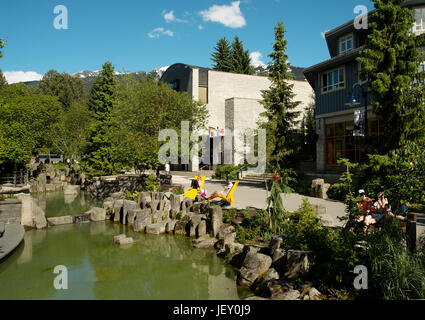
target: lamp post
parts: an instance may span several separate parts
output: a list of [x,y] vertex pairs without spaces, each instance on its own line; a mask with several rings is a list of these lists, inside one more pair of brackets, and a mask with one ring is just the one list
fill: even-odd
[[361,97],[364,98],[364,158],[366,162],[367,160],[367,156],[368,144],[367,140],[368,134],[368,111],[367,109],[368,105],[367,90],[365,90],[361,84],[357,83],[355,83],[352,88],[352,92],[351,97],[347,103],[345,105],[349,106],[350,107],[356,107],[361,105],[361,98],[359,102],[357,100],[354,93],[355,90],[358,86],[361,90]]

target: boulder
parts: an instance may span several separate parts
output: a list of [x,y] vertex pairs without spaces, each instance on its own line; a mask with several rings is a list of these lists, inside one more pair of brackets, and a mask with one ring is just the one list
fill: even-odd
[[114,200],[122,200],[123,196],[124,198],[124,193],[122,192],[114,192],[116,193],[112,193],[111,196]]
[[231,255],[237,254],[238,253],[242,253],[244,246],[243,244],[237,243],[226,243],[224,246],[225,250],[225,254],[226,256]]
[[330,187],[330,184],[326,183],[325,183],[324,179],[316,179],[312,181],[311,189],[310,194],[311,192],[311,196],[323,199],[327,199],[328,197],[327,193]]
[[71,216],[64,216],[60,217],[55,217],[47,218],[48,224],[50,226],[62,225],[69,224],[73,224],[73,217]]
[[183,199],[183,195],[176,195],[172,194],[170,197],[170,210],[171,218],[174,219],[178,216],[177,215],[181,210],[181,206]]
[[297,300],[299,297],[300,299],[301,294],[298,290],[290,289],[290,290],[274,295],[270,298],[273,300]]
[[122,245],[128,245],[134,243],[134,242],[133,238],[129,237],[126,237],[124,234],[124,237],[122,237],[123,235],[120,236],[115,240],[116,237],[114,237],[114,242],[119,245],[121,246]]
[[174,232],[174,234],[182,235],[186,235],[188,234],[190,230],[187,229],[191,228],[189,226],[189,224],[191,217],[188,215],[185,216],[181,218],[183,219],[177,221],[175,225]]
[[308,295],[309,299],[307,300],[321,300],[322,298],[322,294],[315,288],[313,287],[309,290]]
[[190,212],[193,205],[193,200],[189,198],[184,198],[182,202],[181,209],[181,211],[187,214]]
[[106,211],[104,208],[100,208],[94,207],[95,208],[91,208],[90,213],[90,220],[94,222],[103,221],[107,220],[106,219]]
[[209,210],[207,218],[207,231],[212,237],[216,237],[218,234],[221,227],[223,223],[223,219],[222,210],[220,206],[214,206],[210,208],[209,209]]
[[284,268],[282,273],[278,272],[284,276],[282,277],[289,279],[293,279],[305,276],[309,271],[311,267],[312,263],[312,251],[288,250],[286,256]]
[[147,192],[143,192],[139,193],[138,203],[138,207],[142,209],[150,208],[150,204],[152,200],[151,195]]
[[203,220],[198,224],[196,231],[196,235],[198,238],[203,236],[207,234],[206,229],[206,222],[207,221]]
[[276,249],[280,249],[281,246],[283,242],[283,238],[280,236],[274,236],[271,240],[269,244],[269,247],[271,256],[273,256]]
[[44,215],[40,215],[38,214],[33,217],[33,225],[38,229],[43,229],[47,227],[47,221]]
[[192,241],[192,244],[194,248],[203,249],[209,249],[213,248],[217,241],[217,239],[210,237],[207,235],[206,235]]
[[147,216],[142,216],[137,218],[134,224],[133,228],[135,232],[144,232],[146,228],[147,225],[152,223],[152,219],[150,215],[145,215]]
[[223,240],[225,239],[227,235],[234,233],[236,230],[234,226],[230,225],[222,225],[222,226],[219,231],[217,236],[219,240]]
[[129,200],[124,200],[123,203],[123,215],[122,220],[123,224],[128,224],[127,217],[129,210],[134,210],[138,208],[138,206],[137,202]]
[[259,277],[266,274],[270,267],[272,263],[272,259],[268,256],[260,253],[248,252],[245,257],[241,268],[238,275],[238,283],[242,286],[250,287]]
[[140,209],[129,209],[127,212],[127,223],[129,226],[134,225],[134,223],[138,214],[141,214],[143,211]]
[[115,200],[114,205],[113,212],[114,218],[114,222],[120,222],[121,214],[121,213],[123,210],[124,200]]
[[120,243],[118,242],[122,239],[125,239],[126,237],[126,235],[125,234],[121,234],[121,235],[114,236],[114,243]]
[[169,219],[169,221],[168,219],[165,225],[165,232],[170,234],[174,232],[174,229],[177,222],[177,220],[173,220]]
[[160,223],[148,224],[146,227],[146,233],[148,234],[152,234],[157,235],[165,233],[165,223],[163,222],[158,222]]

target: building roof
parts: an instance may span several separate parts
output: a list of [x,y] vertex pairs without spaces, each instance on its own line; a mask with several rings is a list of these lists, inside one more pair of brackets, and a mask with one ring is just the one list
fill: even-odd
[[314,83],[316,79],[316,74],[323,71],[327,70],[331,67],[340,65],[345,63],[349,61],[353,61],[358,55],[360,51],[364,49],[364,46],[354,49],[348,53],[336,56],[332,58],[312,66],[306,68],[303,72],[307,80],[314,89]]
[[213,69],[197,66],[181,63],[176,63],[168,67],[168,68],[163,74],[160,80],[161,81],[166,73],[171,70],[175,67],[177,67],[177,66],[186,68],[191,69],[209,70],[213,70]]

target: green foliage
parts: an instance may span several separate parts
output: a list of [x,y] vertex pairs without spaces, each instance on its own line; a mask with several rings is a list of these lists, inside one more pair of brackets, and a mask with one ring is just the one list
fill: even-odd
[[159,132],[164,129],[173,129],[181,137],[181,121],[189,121],[193,129],[204,127],[208,114],[206,108],[193,100],[187,93],[177,92],[164,83],[159,83],[151,78],[136,79],[131,76],[125,76],[118,84],[115,107],[111,114],[110,128],[106,136],[111,143],[111,157],[115,163],[132,166],[139,165],[155,168],[159,166],[159,160],[158,153],[162,143],[158,141]]
[[111,147],[112,145],[108,138],[107,133],[109,133],[111,112],[112,112],[115,100],[116,86],[116,80],[114,74],[114,68],[110,62],[106,62],[93,87],[90,96],[89,105],[89,109],[92,113],[93,119],[90,129],[90,134],[87,152],[89,155],[89,160],[90,164],[94,169],[106,172],[110,174],[117,170],[111,154]]
[[379,192],[383,191],[390,202],[397,206],[402,203],[419,204],[425,204],[425,143],[406,142],[403,146],[396,150],[391,151],[386,155],[369,155],[369,164],[361,168],[359,183],[364,188],[368,195],[373,197]]
[[[0,49],[1,49],[4,47],[6,42],[4,41],[6,40],[0,39]],[[0,51],[0,57],[1,59],[3,55],[1,50]]]
[[425,269],[424,248],[416,252],[411,252],[407,251],[403,243],[403,235],[400,228],[400,222],[395,219],[389,218],[385,219],[383,228],[369,235],[366,262],[366,266],[368,267],[370,294],[386,300],[400,300],[421,299],[425,299]]
[[32,155],[39,149],[44,147],[51,148],[51,132],[54,125],[62,112],[62,107],[55,97],[38,94],[33,94],[24,84],[9,85],[0,90],[0,163],[5,163],[11,165],[23,166]]
[[279,166],[283,168],[290,168],[294,166],[295,156],[296,152],[299,147],[296,146],[294,138],[295,132],[294,128],[298,122],[297,119],[300,113],[293,110],[301,103],[292,101],[295,96],[292,90],[294,85],[289,84],[288,80],[293,78],[290,72],[290,66],[286,52],[287,40],[284,40],[285,31],[282,21],[278,25],[275,29],[275,35],[274,52],[268,56],[273,60],[269,64],[268,76],[271,81],[271,88],[262,92],[263,99],[262,103],[266,111],[260,115],[268,121],[260,122],[260,127],[267,129],[267,160],[269,165],[273,168]]
[[342,166],[346,166],[346,170],[340,177],[340,182],[333,184],[330,188],[328,192],[329,197],[336,200],[345,201],[347,196],[353,195],[352,185],[353,183],[353,177],[352,170],[358,167],[358,164],[352,163],[347,159],[340,159],[337,163]]
[[412,11],[407,8],[402,8],[403,0],[374,0],[376,10],[369,16],[369,27],[371,31],[366,42],[366,48],[361,51],[358,61],[362,66],[361,78],[368,81],[369,92],[373,98],[372,104],[374,113],[380,117],[384,136],[379,153],[385,153],[402,145],[409,140],[423,140],[425,136],[425,126],[423,126],[425,114],[424,72],[418,72],[419,66],[424,58],[419,48],[424,44],[425,35],[417,36],[410,31],[414,21]]
[[126,192],[126,196],[125,196],[127,200],[129,200],[136,201],[137,203],[139,196],[140,192],[138,191],[136,191],[132,193],[130,192]]
[[63,112],[54,125],[51,135],[52,144],[55,152],[63,155],[65,159],[78,160],[80,161],[83,156],[87,142],[90,126],[92,122],[91,114],[87,108],[87,104],[83,101],[77,100],[79,101],[73,101],[69,107]]
[[242,223],[242,225],[238,226],[236,232],[236,241],[242,243],[252,243],[265,242],[271,240],[271,234],[269,226],[269,221],[268,212],[265,210],[258,210],[256,214],[252,216],[245,213],[245,218]]
[[146,179],[146,187],[145,191],[150,193],[159,191],[161,187],[159,182],[154,174],[150,174]]
[[1,91],[2,87],[6,86],[8,84],[3,74],[1,68],[0,70],[0,89]]
[[54,70],[49,70],[43,77],[39,84],[40,91],[44,94],[53,96],[57,97],[59,101],[63,104],[64,108],[70,108],[73,102],[83,100],[85,99],[85,95],[83,81],[78,77],[74,77],[67,73],[61,74]]
[[215,170],[214,177],[216,179],[224,180],[228,177],[232,180],[237,180],[238,178],[238,171],[244,166],[242,165],[235,166],[228,164],[226,165],[218,165]]
[[216,47],[214,48],[215,52],[212,53],[212,58],[210,59],[214,62],[213,69],[216,70],[226,72],[231,72],[233,67],[232,60],[232,48],[230,44],[226,38],[225,37],[220,39],[217,43]]
[[249,51],[244,49],[242,41],[236,36],[232,44],[232,50],[231,54],[232,68],[230,72],[241,74],[246,74],[250,75],[254,74],[254,70],[251,64],[251,60],[250,58]]

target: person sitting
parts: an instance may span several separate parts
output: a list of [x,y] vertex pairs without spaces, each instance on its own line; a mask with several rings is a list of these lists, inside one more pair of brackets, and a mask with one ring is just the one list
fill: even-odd
[[375,211],[374,209],[372,200],[368,197],[366,195],[364,190],[361,188],[358,192],[360,197],[362,198],[362,201],[358,203],[358,205],[363,215],[358,218],[357,221],[360,222],[364,222],[366,226],[364,231],[366,232],[367,228],[370,224],[376,223],[371,213]]
[[221,195],[226,198],[233,186],[233,184],[230,178],[227,178],[226,183],[226,187],[225,185],[224,189],[222,193],[217,192],[213,193],[210,197],[207,197],[208,202],[209,201],[217,197],[219,196],[217,195]]
[[387,215],[387,211],[389,207],[388,199],[384,197],[384,196],[383,192],[379,192],[377,196],[378,200],[373,204],[374,211],[372,214],[372,219],[368,220],[371,224],[375,224],[385,217]]

